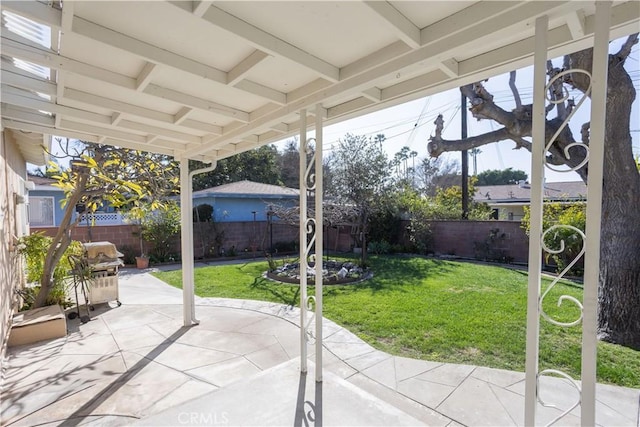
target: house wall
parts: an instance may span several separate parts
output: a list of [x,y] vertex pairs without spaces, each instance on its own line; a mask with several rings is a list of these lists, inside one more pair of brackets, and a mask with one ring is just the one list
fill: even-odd
[[26,176],[26,163],[19,151],[16,143],[7,132],[0,132],[0,185],[2,189],[0,193],[0,327],[0,357],[4,357],[12,316],[17,307],[17,300],[14,289],[23,286],[25,279],[21,259],[15,251],[15,237],[19,237],[27,233],[26,222],[26,204],[16,205],[14,194],[24,194],[24,180]]
[[267,212],[271,204],[277,204],[281,206],[292,206],[295,202],[292,200],[277,198],[270,199],[266,198],[242,197],[203,197],[194,199],[194,207],[203,204],[208,204],[214,207],[214,219],[218,222],[229,222],[254,221],[253,211],[256,211],[255,218],[256,221],[267,221]]

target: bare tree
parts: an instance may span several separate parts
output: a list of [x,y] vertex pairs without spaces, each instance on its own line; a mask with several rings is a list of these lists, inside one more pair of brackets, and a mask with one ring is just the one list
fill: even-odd
[[[640,350],[640,250],[640,222],[637,215],[640,210],[640,176],[633,157],[630,130],[631,107],[636,95],[632,79],[623,66],[633,47],[638,41],[638,33],[628,37],[617,52],[609,55],[607,102],[605,122],[605,145],[602,216],[600,281],[598,295],[598,331],[601,339]],[[498,106],[481,82],[464,86],[459,90],[469,98],[471,113],[478,119],[490,119],[503,126],[499,129],[462,140],[445,140],[441,137],[442,123],[436,130],[436,134],[428,144],[429,152],[434,158],[447,151],[469,150],[487,144],[509,139],[514,141],[517,149],[524,148],[531,151],[531,142],[525,138],[531,137],[532,125],[532,105],[522,105],[512,73],[512,89],[516,103],[515,109],[508,111]],[[555,117],[547,117],[545,134],[547,143],[558,130],[558,136],[546,153],[547,163],[551,165],[566,165],[573,168],[580,166],[585,159],[585,150],[577,145],[571,130],[568,126],[559,131],[562,122],[569,117],[575,105],[573,101],[565,96],[567,85],[587,95],[590,82],[586,74],[579,72],[566,72],[549,87],[549,99],[554,101],[546,110],[547,116],[555,110]],[[575,69],[592,71],[593,49],[588,49],[565,56],[561,67],[556,67],[549,61],[547,65],[547,73],[550,79],[563,72]],[[587,146],[591,143],[601,143],[589,139],[590,122],[581,126],[581,142]],[[588,164],[576,171],[586,183],[588,174]]]

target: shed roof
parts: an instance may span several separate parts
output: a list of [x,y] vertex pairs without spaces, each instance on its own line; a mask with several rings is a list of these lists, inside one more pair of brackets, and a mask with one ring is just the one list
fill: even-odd
[[225,184],[218,186],[193,192],[193,198],[214,197],[252,197],[275,198],[298,198],[300,190],[281,186],[254,182],[247,180]]

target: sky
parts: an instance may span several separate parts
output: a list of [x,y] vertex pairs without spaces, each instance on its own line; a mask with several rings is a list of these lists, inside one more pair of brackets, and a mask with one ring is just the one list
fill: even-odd
[[[461,130],[461,97],[459,89],[451,90],[325,127],[323,132],[325,152],[347,133],[374,136],[382,132],[388,138],[383,144],[389,159],[405,145],[418,153],[417,161],[427,156],[427,144],[435,129],[434,120],[441,113],[445,121],[443,139],[459,139]],[[503,141],[480,147],[481,153],[476,157],[477,173],[487,170],[511,168],[524,171],[531,177],[531,154],[524,149],[514,150],[515,143],[511,141]],[[640,77],[639,48],[636,44],[625,65],[631,76],[638,94],[631,117],[631,131],[634,155],[640,155]],[[503,108],[510,110],[515,105],[512,94],[508,86],[509,74],[490,78],[485,84],[488,91],[494,95],[494,100]],[[517,72],[517,84],[523,104],[531,102],[532,92],[532,66]],[[478,121],[467,111],[468,136],[478,135],[501,127],[490,120]],[[588,99],[573,118],[570,126],[576,139],[580,139],[580,125],[589,120],[590,106]],[[559,173],[546,168],[545,177],[547,182],[580,181],[579,176],[575,172]],[[443,153],[446,158],[461,161],[461,152]],[[473,174],[473,160],[469,159],[469,173]],[[576,103],[582,94],[575,90]],[[559,60],[554,60],[555,65],[560,65]],[[547,117],[553,117],[554,111]]]

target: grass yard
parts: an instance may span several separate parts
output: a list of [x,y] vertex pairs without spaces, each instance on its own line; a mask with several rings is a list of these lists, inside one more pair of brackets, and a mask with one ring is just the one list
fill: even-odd
[[[393,354],[434,361],[470,364],[524,372],[525,356],[527,273],[494,266],[411,257],[373,256],[369,259],[375,275],[372,279],[356,285],[324,286],[324,316],[350,330],[375,347]],[[262,300],[299,305],[298,286],[279,284],[262,278],[262,273],[268,268],[266,262],[249,262],[245,264],[204,267],[195,270],[195,294],[204,297],[219,297]],[[566,329],[541,321],[540,362],[542,369],[551,368],[563,370],[576,378],[580,376],[580,352],[581,330],[578,326]],[[640,352],[623,347],[601,342],[598,346],[598,382],[640,388]],[[543,307],[548,314],[560,321],[574,321],[579,315],[579,310],[568,301],[557,307],[558,296],[565,294],[581,299],[582,289],[567,282],[556,286],[544,301]],[[157,277],[176,287],[181,287],[181,271],[155,273]],[[310,295],[315,291],[309,286]]]

